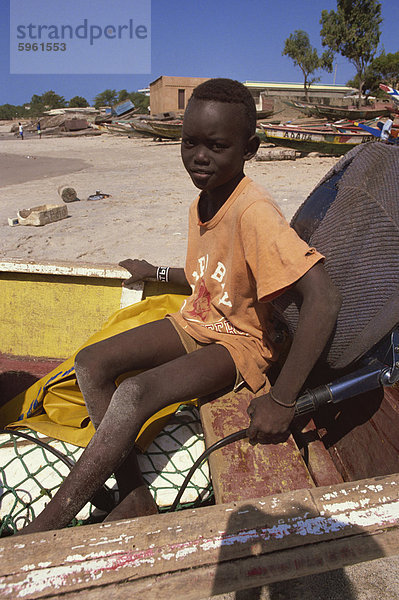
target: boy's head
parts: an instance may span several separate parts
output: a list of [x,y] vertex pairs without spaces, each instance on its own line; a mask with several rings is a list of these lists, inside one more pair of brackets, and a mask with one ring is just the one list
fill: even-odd
[[224,78],[216,78],[205,81],[195,88],[189,102],[189,104],[192,99],[219,102],[239,105],[243,112],[243,118],[248,135],[248,138],[255,134],[256,128],[256,106],[253,98],[248,89],[241,83],[235,80]]
[[241,83],[228,79],[211,79],[198,86],[194,91],[187,106],[184,118],[181,150],[183,162],[195,186],[200,189],[209,191],[218,188],[243,176],[243,163],[252,157],[258,149],[259,139],[255,134],[256,128],[256,109],[254,101],[248,90]]

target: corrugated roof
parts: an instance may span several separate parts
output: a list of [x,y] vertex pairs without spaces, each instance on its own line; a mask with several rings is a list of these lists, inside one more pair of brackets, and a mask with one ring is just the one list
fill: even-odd
[[[284,89],[303,90],[304,86],[303,83],[272,82],[248,81],[244,81],[243,83],[246,87],[250,88],[277,89]],[[346,86],[334,84],[311,84],[309,90],[313,90],[346,91],[352,91],[354,88]]]

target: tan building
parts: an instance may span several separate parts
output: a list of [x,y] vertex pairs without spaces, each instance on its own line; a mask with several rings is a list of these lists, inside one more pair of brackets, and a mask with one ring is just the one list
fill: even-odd
[[187,77],[167,76],[161,76],[150,84],[150,109],[152,115],[167,112],[184,112],[188,101],[195,87],[210,78]]

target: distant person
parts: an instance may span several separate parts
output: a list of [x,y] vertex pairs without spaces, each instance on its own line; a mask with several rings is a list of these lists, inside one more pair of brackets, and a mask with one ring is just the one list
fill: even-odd
[[42,133],[40,121],[38,121],[37,126],[37,132],[39,136],[40,140],[41,138]]
[[[157,508],[138,467],[134,441],[144,422],[162,408],[174,403],[238,388],[245,383],[255,393],[247,411],[251,420],[247,432],[251,442],[277,442],[284,438],[294,416],[296,398],[332,332],[340,305],[339,294],[322,265],[323,256],[304,242],[288,224],[268,193],[244,174],[244,164],[256,154],[260,141],[256,133],[256,107],[250,92],[241,83],[227,79],[210,79],[194,90],[184,115],[181,149],[183,164],[200,193],[190,207],[187,257],[185,268],[156,267],[143,260],[125,260],[120,263],[131,275],[124,284],[129,289],[136,281],[149,279],[191,285],[192,293],[184,302],[179,312],[124,332],[80,350],[75,361],[76,376],[96,432],[77,463],[44,510],[22,533],[65,527],[110,475],[115,471],[121,502],[108,516],[107,521],[157,513]],[[302,301],[297,329],[281,372],[270,391],[266,377],[267,370],[277,358],[276,332],[271,301],[289,288],[295,289]],[[119,375],[128,373],[127,377],[116,386]]]
[[22,139],[23,141],[24,137],[23,127],[21,123],[21,122],[18,123],[19,129],[19,133],[20,139]]

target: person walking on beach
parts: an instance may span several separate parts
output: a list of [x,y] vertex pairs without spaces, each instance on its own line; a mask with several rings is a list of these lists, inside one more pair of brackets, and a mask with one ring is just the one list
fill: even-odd
[[[153,279],[191,285],[192,292],[177,313],[124,332],[84,348],[77,353],[75,365],[76,376],[96,432],[79,460],[41,514],[20,534],[65,527],[112,473],[116,475],[120,496],[119,505],[106,517],[109,521],[157,513],[157,507],[138,467],[134,442],[144,422],[163,407],[246,385],[255,394],[247,410],[250,420],[247,432],[250,442],[278,443],[285,437],[294,415],[296,400],[307,377],[332,333],[341,303],[339,294],[323,266],[323,256],[304,242],[288,224],[268,193],[244,175],[244,164],[256,154],[259,144],[256,134],[256,107],[250,92],[241,83],[227,79],[207,80],[195,89],[186,109],[183,125],[181,151],[184,166],[200,193],[190,208],[186,268],[157,267],[143,260],[128,259],[119,263],[132,275],[123,283],[127,288],[139,280]],[[297,292],[300,302],[299,322],[287,358],[271,390],[267,391],[267,370],[278,358],[272,300],[290,288]],[[133,372],[122,381],[116,386],[118,376]]]
[[20,139],[22,139],[23,141],[24,137],[23,127],[21,123],[21,122],[18,123],[19,135]]
[[37,126],[37,134],[39,135],[39,139],[41,139],[42,134],[40,121],[38,121]]

